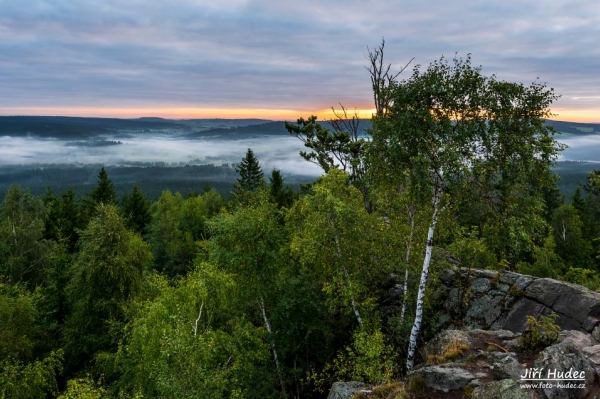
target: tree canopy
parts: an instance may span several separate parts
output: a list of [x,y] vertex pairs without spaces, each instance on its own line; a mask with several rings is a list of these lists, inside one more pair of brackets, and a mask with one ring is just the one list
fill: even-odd
[[[538,191],[532,189],[548,184],[549,169],[562,147],[553,137],[555,131],[544,122],[550,114],[549,106],[557,97],[552,90],[537,81],[528,86],[497,80],[495,76],[484,76],[480,67],[472,67],[469,55],[466,59],[454,58],[450,64],[445,58],[432,62],[424,72],[416,65],[411,77],[398,82],[392,81],[389,88],[391,101],[388,113],[374,118],[370,154],[371,173],[373,177],[387,176],[383,180],[408,173],[407,188],[420,193],[422,199],[431,204],[431,216],[417,301],[417,310],[410,341],[407,368],[411,369],[423,312],[422,308],[433,245],[434,233],[441,213],[466,202],[473,206],[475,201],[483,201],[488,222],[501,224],[499,231],[508,233],[509,237],[531,244],[543,221]],[[536,218],[539,222],[530,229],[521,222]],[[515,262],[514,253],[502,255]],[[503,216],[501,220],[490,220],[499,214]],[[532,205],[515,207],[524,203]]]

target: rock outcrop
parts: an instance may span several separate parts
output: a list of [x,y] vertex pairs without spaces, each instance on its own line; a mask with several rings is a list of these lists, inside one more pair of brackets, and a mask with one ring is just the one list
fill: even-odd
[[[512,398],[517,399],[539,398],[543,399],[600,398],[600,295],[580,286],[547,278],[540,278],[504,271],[453,268],[443,271],[433,295],[433,302],[437,304],[432,324],[440,333],[422,348],[422,363],[408,375],[407,379],[416,378],[431,392],[452,392],[476,399]],[[562,329],[556,343],[533,353],[520,348],[520,337],[527,329],[527,316],[547,315],[553,312],[558,315],[555,322]],[[358,386],[348,396],[331,396],[337,388],[335,383],[329,398],[348,398],[366,386]],[[395,295],[398,287],[395,283]]]
[[600,343],[600,294],[592,292],[580,286],[547,278],[538,278],[505,271],[495,271],[459,268],[446,270],[441,277],[441,283],[436,295],[438,302],[443,303],[436,316],[436,326],[441,329],[448,328],[469,328],[499,330],[507,330],[520,333],[526,330],[526,316],[530,315],[534,316],[545,315],[554,312],[558,314],[557,324],[564,330],[576,330],[589,334]]
[[327,399],[350,399],[358,392],[366,388],[366,386],[363,382],[353,381],[346,382],[336,382],[333,384]]
[[[572,330],[561,332],[558,342],[536,353],[520,353],[517,343],[519,334],[506,331],[460,330],[445,330],[425,346],[424,351],[427,355],[427,362],[412,372],[410,377],[419,376],[429,388],[442,392],[472,387],[472,398],[545,398],[549,399],[588,398],[600,387],[600,374],[597,367],[600,353],[600,345],[595,345],[595,340],[588,334]],[[453,360],[440,364],[433,365],[427,363],[447,360],[451,354]],[[456,348],[461,348],[458,359]]]

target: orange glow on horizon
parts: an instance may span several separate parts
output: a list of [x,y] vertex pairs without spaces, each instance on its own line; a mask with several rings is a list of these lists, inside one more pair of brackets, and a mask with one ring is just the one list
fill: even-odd
[[[60,116],[83,117],[128,118],[153,117],[160,117],[168,119],[192,119],[211,118],[234,119],[248,118],[278,120],[296,120],[301,117],[306,118],[314,114],[321,120],[334,118],[332,109],[317,110],[303,109],[294,110],[288,109],[262,109],[240,108],[235,109],[213,108],[116,108],[80,107],[0,107],[0,115],[9,116],[21,115],[34,116]],[[361,110],[347,109],[348,116],[352,116],[356,110],[360,118],[370,118],[375,110],[371,109]]]
[[[294,121],[301,117],[306,118],[314,114],[321,120],[327,120],[335,117],[331,109],[312,110],[308,109],[284,109],[218,108],[127,108],[81,107],[0,107],[0,115],[7,116],[13,115],[46,116],[96,117],[115,118],[161,117],[168,119],[199,119],[206,118],[239,119],[246,118]],[[549,119],[585,123],[600,123],[600,109],[582,109],[578,110],[562,108],[551,110],[555,114]],[[356,111],[360,118],[369,119],[375,113],[375,109],[346,109],[347,113],[350,118]],[[338,113],[342,110],[336,109]]]
[[553,109],[554,116],[549,119],[555,120],[585,123],[600,123],[600,109],[584,109],[580,110],[568,109]]

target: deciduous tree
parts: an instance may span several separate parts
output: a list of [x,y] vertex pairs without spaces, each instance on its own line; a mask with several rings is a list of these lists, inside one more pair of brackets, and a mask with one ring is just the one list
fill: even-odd
[[496,80],[495,76],[487,77],[481,73],[481,68],[473,67],[468,56],[466,60],[455,58],[451,64],[446,60],[435,61],[423,73],[418,65],[410,78],[392,84],[389,113],[375,118],[372,136],[371,156],[379,158],[375,164],[384,169],[390,168],[401,173],[410,171],[409,184],[428,194],[430,218],[425,255],[418,292],[416,314],[410,338],[406,368],[412,369],[423,313],[423,304],[437,224],[441,214],[462,199],[474,196],[465,194],[475,192],[490,204],[490,208],[502,207],[504,200],[517,194],[528,195],[527,188],[541,176],[548,176],[549,167],[561,148],[553,138],[554,131],[543,120],[549,116],[549,106],[557,96],[543,84],[535,82],[529,86]]
[[126,320],[124,306],[138,294],[142,286],[144,273],[150,265],[152,256],[148,246],[139,235],[128,230],[114,205],[99,204],[95,215],[81,235],[81,247],[72,267],[71,277],[67,290],[72,309],[71,315],[67,322],[66,335],[69,363],[78,367],[90,360],[95,353],[102,350],[109,351],[115,348],[119,337],[115,335]]

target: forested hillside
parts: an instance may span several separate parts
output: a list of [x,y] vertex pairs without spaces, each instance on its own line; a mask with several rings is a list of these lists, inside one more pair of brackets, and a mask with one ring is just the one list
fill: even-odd
[[259,158],[250,148],[237,165],[229,200],[211,188],[187,195],[166,190],[153,202],[135,185],[119,197],[108,172],[102,167],[92,188],[80,198],[72,190],[48,191],[36,196],[16,184],[9,189],[0,206],[0,398],[320,398],[336,380],[357,380],[378,385],[399,379],[421,361],[418,348],[434,331],[429,318],[439,274],[453,262],[469,268],[508,270],[573,282],[597,291],[600,287],[600,171],[594,171],[569,202],[558,191],[551,167],[562,149],[546,121],[555,93],[537,81],[528,86],[485,76],[466,59],[442,60],[414,70],[402,81],[383,62],[383,45],[369,55],[376,110],[368,142],[356,127],[357,118],[341,112],[339,122],[328,130],[313,117],[286,124],[287,131],[305,143],[304,159],[320,166],[324,173],[317,181],[296,191],[289,187],[278,170],[263,171]]

